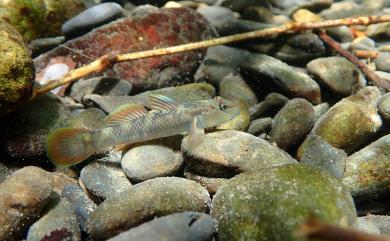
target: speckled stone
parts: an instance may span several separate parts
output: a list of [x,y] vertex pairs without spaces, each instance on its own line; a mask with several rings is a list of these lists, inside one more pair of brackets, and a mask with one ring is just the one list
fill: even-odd
[[326,102],[324,102],[315,106],[313,106],[315,115],[315,121],[319,120],[329,109],[330,108],[328,103]]
[[273,126],[269,134],[271,140],[275,142],[281,149],[287,150],[295,146],[299,145],[310,131],[314,125],[315,119],[315,115],[313,107],[310,102],[304,99],[299,98],[295,98],[286,103],[286,104],[278,113],[273,120]]
[[247,132],[253,135],[259,136],[257,135],[259,135],[266,132],[272,128],[273,120],[272,118],[266,117],[267,118],[263,118],[257,119],[252,121],[249,127]]
[[111,164],[100,162],[94,162],[82,168],[80,175],[80,179],[87,189],[96,196],[105,199],[123,191],[131,187],[131,184],[127,178],[125,174],[121,168]]
[[0,183],[4,181],[12,172],[13,171],[9,170],[7,166],[6,166],[2,163],[0,163]]
[[214,232],[214,222],[211,216],[202,213],[190,212],[184,212],[173,214],[158,218],[122,233],[108,240],[111,241],[142,241],[159,240],[180,241],[188,240],[195,241],[207,241],[212,240]]
[[366,216],[358,218],[361,219],[365,219],[373,223],[379,230],[381,234],[385,235],[389,235],[390,233],[390,216],[380,215],[368,215]]
[[343,226],[353,226],[357,218],[353,200],[347,188],[344,187],[340,181],[317,168],[312,167],[302,164],[290,164],[254,172],[243,173],[233,178],[224,186],[220,189],[214,197],[212,205],[212,216],[216,219],[218,227],[218,241],[239,240],[243,241],[256,240],[295,241],[300,240],[293,237],[292,232],[311,215],[315,213],[316,217],[328,223]]
[[301,97],[307,99],[315,104],[320,103],[321,97],[320,89],[317,83],[311,78],[306,74],[294,68],[275,58],[262,54],[250,54],[242,61],[240,65],[243,71],[248,71],[256,75],[262,75],[259,77],[260,83],[267,82],[265,76],[271,80],[275,84],[280,87],[283,91],[294,97]]
[[253,91],[247,84],[241,76],[240,74],[227,74],[222,80],[219,85],[219,95],[224,98],[230,100],[243,101],[249,108],[257,103],[257,99],[255,94]]
[[52,178],[49,173],[38,167],[28,166],[16,171],[0,184],[0,240],[9,241],[20,239],[31,224],[39,218],[45,206],[48,202],[52,191]]
[[193,211],[204,212],[208,210],[210,205],[210,198],[207,190],[195,182],[183,178],[173,177],[156,178],[137,184],[123,192],[119,193],[103,202],[92,214],[87,223],[88,227],[88,233],[96,240],[104,240],[140,224],[145,221],[157,216],[161,216],[183,211]]
[[375,57],[375,64],[378,70],[388,72],[390,72],[390,53],[388,52],[383,52],[385,53],[380,53],[376,59]]
[[170,148],[165,146],[159,145],[141,145],[130,149],[123,155],[121,163],[122,168],[128,177],[133,181],[138,182],[143,181],[157,177],[167,176],[171,176],[176,174],[183,163],[183,158],[181,153],[176,153]]
[[390,188],[390,151],[390,134],[388,134],[355,153],[350,156],[346,161],[345,175],[343,182],[351,189],[353,196],[357,199],[366,199],[370,197],[375,197],[389,192]]
[[357,67],[352,63],[343,57],[339,57],[329,57],[316,59],[307,64],[307,68],[309,73],[313,75],[323,84],[330,90],[337,95],[344,96],[348,96],[355,92],[366,84],[366,81],[363,75]]
[[297,162],[292,157],[282,150],[264,140],[244,132],[228,130],[226,131],[220,131],[207,134],[202,142],[193,150],[188,149],[187,138],[183,139],[182,150],[188,169],[205,176],[216,177],[231,177],[238,173],[243,172],[268,168],[274,166],[282,165]]
[[30,227],[27,236],[27,241],[41,241],[45,237],[49,236],[53,231],[60,230],[66,230],[68,240],[77,241],[81,241],[81,235],[79,225],[76,216],[70,203],[63,198],[59,203]]
[[378,100],[378,111],[383,120],[388,124],[390,124],[390,93],[388,93],[384,95]]

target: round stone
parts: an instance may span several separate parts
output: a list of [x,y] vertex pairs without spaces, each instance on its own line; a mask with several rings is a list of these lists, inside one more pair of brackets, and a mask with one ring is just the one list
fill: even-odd
[[292,241],[297,239],[292,236],[293,231],[309,217],[313,215],[327,223],[343,226],[351,226],[355,224],[357,218],[354,203],[348,189],[344,187],[340,181],[317,168],[312,167],[301,164],[290,164],[260,171],[244,173],[235,177],[219,190],[214,197],[212,205],[212,216],[217,220],[218,228],[217,237],[219,241],[236,240],[244,241],[248,240],[259,240]]

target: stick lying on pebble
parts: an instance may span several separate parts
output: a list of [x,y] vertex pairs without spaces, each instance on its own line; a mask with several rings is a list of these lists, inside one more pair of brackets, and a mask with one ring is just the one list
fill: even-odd
[[[334,27],[346,25],[346,26],[357,25],[368,25],[386,22],[390,22],[390,15],[385,15],[383,16],[373,16],[352,18],[348,18],[306,23],[293,22],[276,27],[259,30],[212,39],[198,42],[163,48],[132,53],[120,54],[114,56],[104,55],[92,62],[79,68],[72,70],[63,77],[57,80],[53,80],[43,86],[35,88],[31,97],[30,100],[34,99],[42,95],[51,90],[68,83],[71,83],[81,78],[90,74],[100,72],[108,68],[116,63],[133,60],[159,56],[178,53],[225,44],[246,40],[265,37],[278,35],[284,33],[298,32],[306,30]],[[389,84],[386,80],[382,82],[376,83],[378,86],[390,91]],[[386,86],[381,86],[384,82]]]

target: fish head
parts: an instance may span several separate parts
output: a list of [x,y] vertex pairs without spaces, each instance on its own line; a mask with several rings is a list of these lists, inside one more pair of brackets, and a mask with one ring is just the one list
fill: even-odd
[[214,127],[231,120],[240,114],[240,103],[235,101],[228,100],[218,96],[213,99],[209,101],[207,105],[203,109],[200,114],[203,125],[207,128]]

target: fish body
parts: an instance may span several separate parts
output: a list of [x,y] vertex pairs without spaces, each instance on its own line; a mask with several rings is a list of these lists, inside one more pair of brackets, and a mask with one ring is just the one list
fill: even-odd
[[190,145],[197,145],[204,133],[203,129],[216,126],[232,119],[239,114],[239,104],[219,97],[213,99],[189,102],[178,105],[166,96],[153,96],[150,102],[151,111],[147,111],[144,107],[138,104],[127,104],[115,110],[105,119],[106,127],[92,130],[87,129],[65,128],[56,130],[48,135],[47,146],[48,156],[54,164],[61,166],[69,166],[74,165],[87,158],[94,153],[105,150],[109,147],[121,144],[128,144],[146,141],[176,135],[185,132],[189,132],[189,141]]

